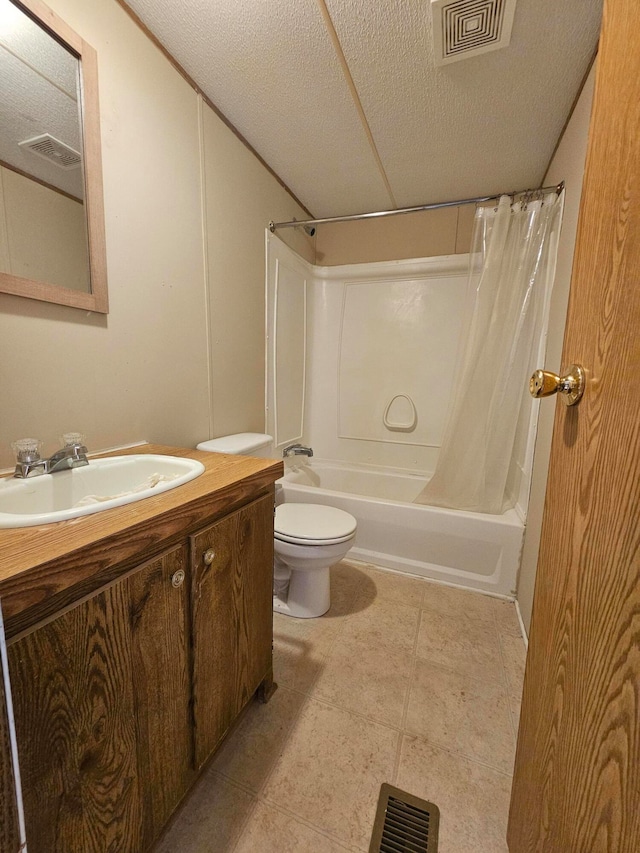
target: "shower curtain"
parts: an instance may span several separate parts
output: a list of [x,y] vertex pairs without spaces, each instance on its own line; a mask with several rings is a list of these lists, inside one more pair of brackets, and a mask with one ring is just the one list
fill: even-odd
[[564,193],[559,198],[555,192],[535,199],[512,203],[509,196],[502,196],[496,207],[478,207],[475,216],[466,307],[447,421],[434,475],[414,502],[487,513],[501,513],[511,505],[506,489],[524,388],[536,364],[546,302],[549,298],[555,270]]

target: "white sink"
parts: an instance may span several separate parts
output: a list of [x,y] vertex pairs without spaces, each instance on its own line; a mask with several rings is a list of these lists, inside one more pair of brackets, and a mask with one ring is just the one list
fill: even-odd
[[89,465],[51,474],[41,475],[25,479],[0,478],[0,528],[12,528],[32,526],[65,520],[102,511],[144,499],[179,486],[199,476],[205,469],[197,460],[163,455],[140,454],[89,460]]

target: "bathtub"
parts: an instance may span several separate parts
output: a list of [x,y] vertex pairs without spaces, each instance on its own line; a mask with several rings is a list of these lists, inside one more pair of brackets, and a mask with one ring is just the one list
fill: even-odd
[[349,554],[351,558],[446,583],[508,597],[514,597],[525,524],[513,508],[500,516],[439,508],[411,503],[425,485],[426,478],[405,472],[360,465],[314,460],[308,463],[288,465],[283,478],[279,482],[279,499],[291,502],[322,503],[350,512],[359,521],[355,544]]

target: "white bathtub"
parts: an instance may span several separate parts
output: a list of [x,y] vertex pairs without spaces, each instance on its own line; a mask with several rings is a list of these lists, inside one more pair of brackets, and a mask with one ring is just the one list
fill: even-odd
[[524,529],[523,523],[514,509],[499,516],[438,508],[411,503],[426,483],[425,477],[366,466],[314,460],[289,467],[280,481],[285,501],[328,504],[348,511],[358,519],[358,532],[350,556],[354,559],[448,583],[509,597],[514,596]]

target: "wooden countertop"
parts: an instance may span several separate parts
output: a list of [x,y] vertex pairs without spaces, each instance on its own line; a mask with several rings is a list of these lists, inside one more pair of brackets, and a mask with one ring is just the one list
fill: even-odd
[[279,461],[221,454],[149,444],[101,455],[114,456],[145,453],[170,455],[198,459],[206,468],[199,477],[174,489],[124,506],[69,520],[40,526],[0,530],[0,592],[7,637],[11,637],[119,576],[142,561],[189,534],[207,519],[225,513],[263,493],[283,474],[283,464]]

